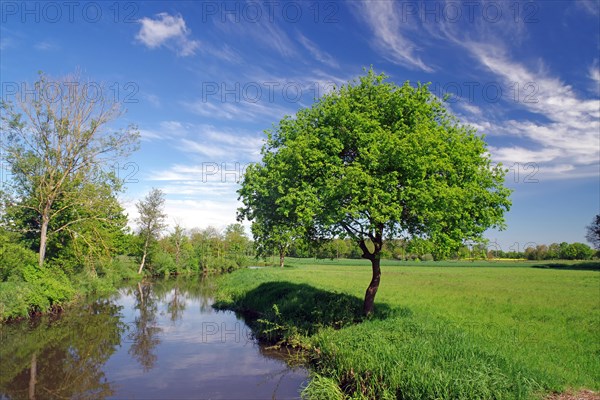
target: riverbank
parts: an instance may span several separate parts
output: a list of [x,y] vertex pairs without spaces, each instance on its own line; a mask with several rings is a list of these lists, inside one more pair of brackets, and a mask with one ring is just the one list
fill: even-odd
[[75,274],[66,274],[62,268],[54,267],[39,267],[33,259],[24,259],[18,269],[14,267],[0,283],[0,324],[9,321],[13,321],[46,314],[58,313],[66,307],[83,299],[93,294],[98,295],[113,293],[122,282],[128,280],[134,281],[141,280],[144,276],[136,274],[134,262],[130,257],[116,257],[109,263],[100,264],[93,270],[87,269]]
[[[60,313],[63,309],[92,295],[108,295],[113,293],[126,282],[139,282],[144,279],[165,278],[183,276],[187,277],[224,274],[242,267],[225,259],[208,268],[194,270],[185,268],[171,270],[167,269],[157,270],[146,268],[142,274],[136,273],[139,265],[135,257],[124,255],[115,256],[110,260],[96,263],[94,267],[69,266],[55,265],[39,267],[35,260],[35,253],[14,246],[19,252],[17,257],[13,257],[12,263],[5,263],[0,256],[0,324],[48,314]],[[70,269],[70,274],[64,271]]]
[[546,268],[536,264],[503,269],[502,265],[476,267],[455,265],[450,269],[433,264],[424,266],[384,266],[381,286],[377,297],[375,316],[364,321],[360,313],[363,294],[371,276],[368,266],[346,265],[342,263],[326,265],[306,264],[284,269],[272,268],[238,271],[218,279],[218,307],[253,314],[251,326],[260,339],[303,348],[312,370],[312,379],[304,393],[307,397],[319,399],[351,398],[458,399],[540,399],[552,393],[584,389],[600,390],[600,366],[597,361],[600,350],[596,335],[600,328],[600,301],[597,296],[600,274],[589,262],[580,270],[571,262],[563,268],[555,264]]

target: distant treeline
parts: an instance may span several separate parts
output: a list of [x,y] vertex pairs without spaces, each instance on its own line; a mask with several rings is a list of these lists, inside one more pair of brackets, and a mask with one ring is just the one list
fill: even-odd
[[[240,224],[230,224],[222,231],[215,227],[184,229],[179,226],[171,229],[158,240],[148,257],[148,273],[155,275],[171,275],[202,272],[203,273],[225,272],[251,264],[255,264],[257,258],[254,241],[246,234],[244,227]],[[489,259],[567,260],[587,260],[599,255],[585,243],[571,243],[563,242],[525,247],[523,251],[494,249],[494,243],[482,243],[462,246],[448,258],[453,260],[476,259],[482,260]],[[357,243],[349,239],[335,239],[311,243],[301,240],[294,240],[286,256],[297,258],[337,259],[361,259],[362,252]],[[434,261],[432,243],[421,239],[409,240],[394,239],[386,241],[381,253],[382,258],[404,261]],[[139,260],[140,236],[131,232],[124,239],[126,251],[122,252]],[[272,255],[278,256],[275,250]]]
[[[495,249],[493,244],[482,244],[464,245],[450,255],[449,259],[517,259],[540,260],[587,260],[599,255],[585,243],[569,243],[563,242],[546,245],[527,246],[523,251],[504,251],[500,249]],[[316,246],[310,246],[298,241],[294,242],[290,248],[288,255],[292,257],[329,259],[344,258],[356,259],[361,258],[362,253],[357,244],[349,239],[337,239],[330,241],[325,241]],[[419,239],[408,241],[398,239],[386,241],[381,253],[382,258],[411,261],[413,260],[430,261],[434,260],[432,249],[433,245],[427,241]]]
[[[226,272],[247,265],[250,259],[254,257],[253,244],[246,234],[244,228],[241,224],[230,224],[222,232],[211,226],[203,229],[195,228],[186,231],[178,225],[169,233],[159,239],[149,255],[149,261],[147,271],[155,275],[165,275],[200,272],[204,273],[217,272]],[[137,255],[139,246],[134,243],[140,238],[132,234],[131,255]]]
[[[196,228],[182,232],[178,228],[158,241],[158,245],[152,257],[150,270],[156,274],[163,274],[199,271],[226,271],[243,266],[256,256],[253,242],[245,233],[243,226],[239,224],[231,224],[222,232],[213,227],[201,229]],[[483,243],[463,246],[451,254],[450,259],[492,259],[567,260],[588,260],[595,256],[595,251],[583,243],[570,243],[563,242],[546,245],[527,246],[523,251],[509,251],[495,250],[493,244]],[[308,244],[305,240],[294,240],[286,255],[295,258],[339,259],[361,259],[362,252],[357,243],[349,239],[335,239]],[[386,241],[381,253],[382,259],[434,261],[432,248],[433,244],[420,239],[410,240],[395,239]],[[279,256],[274,250],[273,256]]]

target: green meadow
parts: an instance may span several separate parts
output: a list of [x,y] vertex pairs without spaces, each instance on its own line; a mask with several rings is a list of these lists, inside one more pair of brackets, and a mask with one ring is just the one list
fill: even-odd
[[303,392],[306,397],[320,399],[348,398],[397,399],[542,399],[550,393],[583,389],[600,390],[600,266],[599,262],[571,263],[461,261],[406,263],[408,262],[382,261],[382,280],[376,299],[376,314],[365,320],[361,315],[362,298],[372,275],[367,260],[333,260],[291,259],[285,268],[244,269],[220,278],[218,307],[234,309],[247,315],[257,337],[272,342],[302,348],[313,378]]

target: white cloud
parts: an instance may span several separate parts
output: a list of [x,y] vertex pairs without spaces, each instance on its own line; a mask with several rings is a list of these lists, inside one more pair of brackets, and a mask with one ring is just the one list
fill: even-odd
[[339,68],[338,62],[329,54],[319,49],[319,48],[315,43],[311,41],[300,33],[298,38],[300,42],[309,52],[313,57],[313,58],[322,63],[334,68]]
[[480,107],[477,106],[468,102],[468,101],[463,100],[459,102],[458,101],[457,105],[459,108],[463,110],[469,114],[474,115],[481,116],[483,112]]
[[140,132],[143,140],[151,141],[159,139],[164,141],[168,141],[169,145],[183,152],[196,156],[204,162],[251,162],[260,160],[260,150],[264,141],[264,134],[242,130],[234,130],[226,128],[220,128],[207,124],[192,124],[175,121],[161,121],[158,128],[150,129],[141,129]]
[[507,87],[517,84],[521,87],[532,84],[532,95],[529,99],[523,98],[517,99],[522,106],[530,111],[544,116],[553,121],[575,123],[581,122],[581,117],[585,121],[591,118],[597,120],[600,116],[600,110],[598,106],[598,99],[585,100],[580,98],[571,86],[563,83],[559,79],[548,76],[543,70],[532,72],[523,65],[508,58],[501,49],[492,47],[486,44],[471,43],[467,45],[471,52],[480,63],[502,79]]
[[[600,98],[590,99],[583,98],[569,85],[550,75],[542,68],[537,71],[532,71],[520,63],[512,60],[498,47],[494,47],[480,43],[465,43],[465,46],[478,61],[501,80],[506,87],[516,84],[522,87],[530,83],[535,90],[527,102],[525,98],[518,99],[517,106],[531,114],[518,120],[498,121],[489,121],[484,131],[493,135],[511,136],[526,140],[533,149],[516,146],[490,148],[495,161],[518,163],[539,163],[540,173],[549,178],[561,178],[589,176],[597,176],[598,166],[600,162],[600,144],[598,137],[600,130]],[[484,123],[485,117],[476,117],[474,121]]]
[[[240,205],[235,197],[235,191],[230,198],[223,198],[215,200],[176,199],[170,194],[166,193],[165,212],[168,216],[168,225],[173,226],[175,221],[179,222],[185,229],[199,228],[205,228],[209,226],[222,230],[228,225],[236,222],[236,210]],[[139,214],[135,206],[135,202],[126,202],[123,205],[128,215],[129,225],[135,230],[135,221]]]
[[167,199],[165,208],[170,218],[174,220],[179,220],[185,228],[192,228],[197,227],[202,228],[213,226],[222,231],[228,225],[236,222],[236,210],[240,205],[236,199],[235,192],[231,199],[223,198],[216,200],[171,200]]
[[[268,100],[268,94],[264,94],[259,101],[256,102],[243,99],[230,101],[220,101],[218,98],[210,101],[201,99],[193,102],[183,102],[183,105],[193,112],[201,116],[206,117],[232,121],[244,121],[248,122],[263,121],[277,122],[286,114],[293,114],[293,111]],[[266,96],[266,100],[261,99]]]
[[237,51],[233,49],[227,44],[219,43],[217,48],[209,44],[205,44],[202,48],[202,51],[206,53],[228,62],[228,63],[239,64],[243,62],[243,58]]
[[140,136],[142,141],[150,141],[156,139],[161,139],[162,137],[160,133],[156,131],[144,129],[139,129]]
[[140,132],[142,140],[150,141],[155,139],[168,140],[176,139],[185,136],[189,127],[177,121],[163,121],[159,123],[159,128],[149,129],[140,129]]
[[500,147],[502,148],[489,147],[494,156],[494,161],[503,163],[508,165],[512,163],[519,162],[524,164],[529,163],[540,163],[552,161],[561,155],[560,149],[554,148],[549,148],[537,150],[532,150],[521,147],[513,146],[515,147]]
[[348,3],[357,8],[356,13],[357,17],[365,22],[373,32],[374,38],[371,40],[372,46],[379,50],[380,54],[390,61],[409,68],[432,72],[433,68],[425,64],[417,54],[418,49],[414,43],[404,35],[402,31],[407,27],[406,21],[402,21],[401,15],[398,11],[396,2],[392,1],[355,1]]
[[52,41],[48,40],[44,40],[35,44],[34,47],[36,50],[45,51],[51,51],[59,49],[59,46]]
[[593,16],[598,16],[600,13],[600,3],[596,0],[577,0],[576,3],[579,7],[589,14]]
[[229,132],[224,130],[217,130],[213,127],[208,125],[203,125],[196,128],[195,133],[189,138],[181,139],[178,146],[180,150],[198,155],[208,162],[234,162],[257,161],[260,157],[260,152],[263,142],[263,138],[255,135]]
[[160,97],[154,94],[146,93],[147,94],[143,94],[144,99],[148,101],[152,106],[156,108],[160,108],[161,104]]
[[596,94],[600,94],[600,68],[598,64],[598,60],[596,59],[592,65],[591,64],[588,70],[588,74],[589,78],[595,82],[595,86],[594,90]]
[[190,31],[187,27],[182,15],[177,15],[173,16],[167,13],[160,13],[156,15],[156,19],[146,17],[139,20],[141,26],[140,30],[136,36],[136,39],[147,47],[152,49],[164,46],[174,51],[181,56],[187,56],[194,55],[200,44],[199,41],[190,39]]
[[297,55],[296,50],[292,42],[289,38],[288,35],[273,22],[266,22],[261,19],[258,25],[262,28],[263,32],[252,29],[253,33],[258,34],[259,39],[265,44],[277,50],[282,55],[289,58],[293,57]]
[[4,37],[0,38],[0,50],[3,51],[13,46],[14,42],[11,38],[7,38]]
[[[233,43],[237,46],[249,40],[252,41],[252,45],[258,45],[265,49],[275,50],[278,55],[288,59],[292,59],[297,56],[297,51],[293,41],[289,37],[286,32],[277,25],[277,20],[271,20],[268,18],[260,18],[255,21],[250,21],[245,19],[237,20],[235,16],[231,14],[227,14],[226,19],[220,21],[221,23],[215,22],[215,28],[220,31],[220,41],[223,42],[231,36],[235,37]],[[263,51],[254,55],[256,56],[269,56]]]

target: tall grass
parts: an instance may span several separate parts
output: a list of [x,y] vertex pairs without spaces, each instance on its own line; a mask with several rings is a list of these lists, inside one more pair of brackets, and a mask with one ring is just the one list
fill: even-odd
[[[231,306],[252,309],[260,314],[259,318],[276,324],[282,339],[292,330],[294,339],[306,348],[311,361],[314,377],[304,392],[309,398],[488,399],[522,399],[543,397],[544,392],[584,388],[600,389],[600,273],[595,271],[531,268],[539,263],[517,268],[497,268],[504,265],[470,267],[453,264],[454,268],[441,267],[439,263],[423,263],[419,266],[384,265],[375,318],[360,322],[360,302],[370,278],[369,266],[332,264],[322,265],[297,263],[297,267],[280,269],[276,268],[239,271],[222,278],[219,297]],[[327,318],[315,318],[318,309],[326,310]],[[260,290],[268,288],[303,288],[299,290]],[[264,322],[257,330],[275,327]],[[345,300],[338,304],[333,300],[336,295]]]

